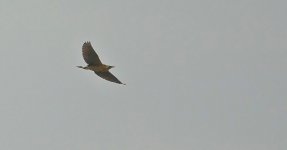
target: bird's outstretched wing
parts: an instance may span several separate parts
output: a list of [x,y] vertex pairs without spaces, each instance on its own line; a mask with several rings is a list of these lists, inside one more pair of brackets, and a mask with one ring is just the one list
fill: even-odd
[[108,71],[106,72],[95,72],[97,75],[106,80],[116,83],[121,84],[125,84],[120,81],[112,74]]
[[82,51],[83,57],[86,63],[90,65],[97,65],[102,64],[97,54],[94,50],[90,42],[85,42],[82,47]]

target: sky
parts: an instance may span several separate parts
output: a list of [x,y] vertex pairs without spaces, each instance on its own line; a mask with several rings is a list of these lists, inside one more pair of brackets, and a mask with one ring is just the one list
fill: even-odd
[[[0,149],[9,150],[154,150],[285,150],[287,146],[287,67],[287,19],[287,1],[279,0],[216,0],[120,0],[84,0],[80,1],[72,0],[0,0],[0,75]],[[90,71],[80,69],[75,66],[86,65],[82,57],[81,48],[84,41],[90,41],[103,63],[115,66],[111,71],[118,79],[128,85],[119,85],[102,79]]]

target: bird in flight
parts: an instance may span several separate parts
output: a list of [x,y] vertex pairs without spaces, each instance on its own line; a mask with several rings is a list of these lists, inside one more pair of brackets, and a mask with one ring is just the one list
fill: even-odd
[[93,48],[90,42],[85,42],[82,47],[82,54],[85,61],[88,65],[84,67],[82,66],[77,66],[78,68],[82,68],[82,69],[94,71],[95,73],[96,74],[102,78],[109,81],[120,84],[125,84],[118,80],[113,74],[109,72],[109,69],[113,68],[115,66],[111,66],[103,64],[99,58],[97,54]]

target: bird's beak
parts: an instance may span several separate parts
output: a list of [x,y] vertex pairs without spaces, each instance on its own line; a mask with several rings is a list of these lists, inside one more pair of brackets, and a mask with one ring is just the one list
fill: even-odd
[[80,68],[84,68],[85,67],[79,66],[76,67]]

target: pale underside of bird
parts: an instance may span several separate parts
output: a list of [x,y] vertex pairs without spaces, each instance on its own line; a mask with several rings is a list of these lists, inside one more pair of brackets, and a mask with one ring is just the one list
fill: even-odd
[[109,72],[109,69],[113,68],[115,66],[111,66],[103,64],[99,58],[99,57],[93,48],[90,42],[85,42],[82,47],[82,54],[85,61],[88,65],[84,67],[82,66],[76,66],[83,69],[94,71],[93,72],[102,78],[109,81],[120,84],[125,84],[118,80],[113,74]]

